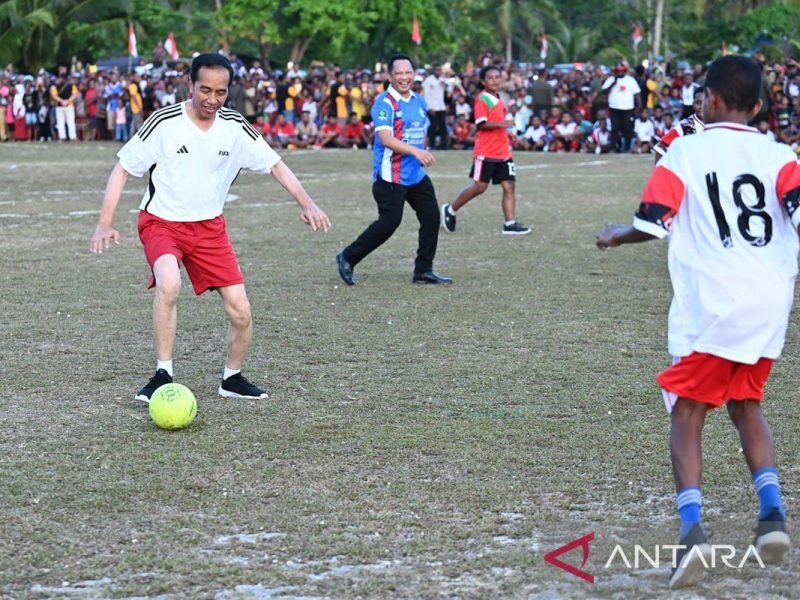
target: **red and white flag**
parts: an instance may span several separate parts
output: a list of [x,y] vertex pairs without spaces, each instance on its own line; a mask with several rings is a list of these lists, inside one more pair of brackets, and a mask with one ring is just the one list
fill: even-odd
[[164,47],[169,56],[171,60],[178,60],[179,56],[178,50],[175,41],[174,36],[172,32],[170,32],[168,37],[164,43]]
[[130,56],[134,57],[138,57],[137,42],[134,27],[131,22],[129,25],[129,30],[128,51]]
[[419,23],[415,15],[413,18],[412,27],[411,39],[414,44],[420,45],[422,40],[420,32]]
[[546,59],[548,53],[549,45],[546,33],[542,30],[540,37],[541,44],[540,53],[540,57],[542,60]]
[[638,24],[634,25],[632,35],[632,42],[634,47],[638,47],[641,42],[643,38],[642,35],[641,28]]

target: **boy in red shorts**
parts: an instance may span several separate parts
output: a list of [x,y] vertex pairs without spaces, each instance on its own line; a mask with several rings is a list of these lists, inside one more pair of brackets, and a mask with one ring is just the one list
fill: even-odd
[[185,267],[197,295],[214,288],[220,295],[229,321],[226,363],[218,393],[223,397],[246,398],[266,398],[266,392],[246,379],[240,372],[252,334],[252,319],[242,273],[227,234],[222,210],[231,185],[242,168],[271,174],[294,198],[301,207],[301,220],[316,230],[329,230],[330,222],[327,216],[312,200],[292,172],[240,113],[223,107],[234,71],[227,59],[217,54],[201,54],[193,60],[191,68],[192,94],[189,100],[157,110],[118,153],[119,161],[110,175],[95,232],[91,239],[90,250],[99,254],[113,242],[119,244],[119,232],[111,226],[128,174],[139,177],[149,172],[149,186],[139,206],[138,230],[152,274],[148,287],[155,287],[153,322],[157,358],[156,373],[135,397],[148,402],[156,388],[173,381],[173,353],[177,324],[177,302],[181,285],[180,266]]
[[481,70],[479,78],[484,90],[475,101],[475,124],[478,131],[473,153],[473,162],[469,175],[473,182],[470,186],[462,190],[452,204],[444,204],[441,208],[441,223],[445,231],[452,233],[456,230],[456,213],[471,200],[485,192],[490,183],[500,184],[502,189],[502,208],[505,220],[502,229],[504,235],[525,235],[531,233],[532,229],[523,225],[516,220],[515,165],[512,158],[509,140],[508,128],[515,126],[514,119],[508,115],[506,106],[499,96],[502,79],[500,68],[494,65],[489,65]]
[[760,504],[754,545],[764,563],[780,563],[789,546],[771,433],[760,406],[772,363],[782,352],[792,303],[797,269],[800,192],[800,168],[789,147],[770,142],[746,124],[759,110],[760,69],[750,58],[728,55],[713,62],[708,70],[703,108],[706,128],[702,133],[676,139],[650,176],[632,226],[608,225],[596,238],[599,249],[669,236],[669,267],[674,293],[669,316],[669,351],[675,357],[673,365],[656,377],[671,415],[671,452],[681,524],[680,550],[669,581],[671,589],[690,585],[702,579],[711,553],[701,522],[702,432],[707,411],[725,405],[737,429]]

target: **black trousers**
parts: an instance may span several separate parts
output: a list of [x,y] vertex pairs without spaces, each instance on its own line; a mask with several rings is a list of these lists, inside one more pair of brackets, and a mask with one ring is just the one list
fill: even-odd
[[440,138],[440,144],[439,149],[447,149],[449,144],[449,138],[446,123],[446,111],[430,111],[429,113],[430,125],[427,132],[428,138],[428,146],[433,149],[436,137],[438,134]]
[[391,183],[378,179],[373,183],[372,192],[378,207],[378,219],[368,226],[360,236],[343,251],[345,260],[354,266],[390,238],[402,221],[404,205],[407,201],[414,211],[420,224],[419,233],[419,242],[414,273],[424,273],[432,270],[437,247],[440,222],[439,209],[431,179],[426,175],[419,183],[413,186],[405,186]]
[[612,123],[612,148],[617,152],[628,152],[630,149],[631,140],[633,133],[633,122],[634,110],[628,110],[610,109],[610,116]]

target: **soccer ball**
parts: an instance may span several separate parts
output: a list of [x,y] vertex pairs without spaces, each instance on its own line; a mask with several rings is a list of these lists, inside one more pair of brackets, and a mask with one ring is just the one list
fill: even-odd
[[160,386],[153,394],[149,403],[149,414],[156,425],[163,429],[173,430],[185,428],[194,420],[197,412],[197,403],[194,395],[188,387],[174,382]]

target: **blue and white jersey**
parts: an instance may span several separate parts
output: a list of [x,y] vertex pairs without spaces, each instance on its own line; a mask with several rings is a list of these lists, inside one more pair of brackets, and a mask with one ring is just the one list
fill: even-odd
[[381,179],[387,182],[410,186],[415,185],[427,176],[419,160],[411,155],[401,154],[393,151],[382,144],[377,133],[381,130],[390,130],[395,139],[424,150],[426,143],[426,135],[429,123],[426,104],[423,98],[412,92],[408,98],[403,98],[391,85],[387,91],[379,95],[372,106],[371,114],[375,129],[373,152],[373,181]]

